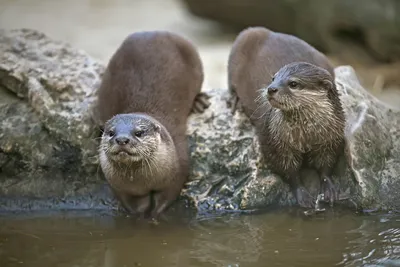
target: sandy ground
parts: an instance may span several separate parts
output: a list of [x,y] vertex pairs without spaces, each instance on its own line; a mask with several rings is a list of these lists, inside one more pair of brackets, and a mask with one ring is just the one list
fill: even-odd
[[[17,28],[31,28],[39,30],[53,38],[71,43],[75,47],[83,49],[96,58],[105,63],[126,36],[134,31],[162,29],[176,32],[190,39],[198,47],[205,69],[205,87],[227,88],[226,64],[229,50],[235,36],[227,34],[221,34],[215,24],[189,15],[178,0],[70,0],[66,1],[56,0],[0,0],[0,27],[8,29]],[[400,90],[371,90],[379,73],[379,69],[371,71],[370,67],[358,65],[356,67],[362,77],[366,77],[364,84],[376,96],[388,103],[400,107]],[[339,60],[335,60],[335,64],[353,63]]]

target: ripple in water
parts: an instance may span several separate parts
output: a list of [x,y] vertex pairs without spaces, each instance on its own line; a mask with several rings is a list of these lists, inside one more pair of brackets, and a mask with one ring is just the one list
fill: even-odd
[[349,233],[355,233],[361,236],[348,242],[349,246],[345,248],[348,252],[343,253],[343,261],[340,263],[346,266],[400,266],[400,227],[400,220],[399,216],[386,215],[386,216],[370,218],[363,220],[359,228],[353,230]]
[[176,216],[169,220],[156,225],[146,222],[137,222],[132,219],[94,214],[82,217],[79,213],[47,216],[0,217],[0,267],[25,266],[33,267],[38,266],[100,266],[109,267],[152,266],[180,266],[185,267],[196,266],[244,266],[249,267],[284,266],[400,266],[400,216],[389,215],[383,216],[360,216],[341,214],[326,215],[307,219],[290,212],[278,212],[269,214],[247,215],[234,214],[222,216],[194,217]]

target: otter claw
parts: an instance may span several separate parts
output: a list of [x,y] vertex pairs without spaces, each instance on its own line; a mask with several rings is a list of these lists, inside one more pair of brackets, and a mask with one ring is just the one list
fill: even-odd
[[228,104],[230,107],[232,116],[236,111],[238,106],[239,99],[237,95],[235,94],[229,99]]
[[210,96],[207,94],[203,92],[202,92],[198,94],[197,95],[194,101],[192,111],[194,113],[203,113],[211,104],[209,100]]
[[325,178],[323,182],[323,187],[324,199],[325,201],[329,201],[330,205],[332,206],[335,201],[338,200],[338,193],[333,183],[329,178]]
[[313,198],[309,193],[304,187],[300,187],[296,189],[296,198],[298,203],[301,207],[308,208],[314,208],[315,206],[315,202]]

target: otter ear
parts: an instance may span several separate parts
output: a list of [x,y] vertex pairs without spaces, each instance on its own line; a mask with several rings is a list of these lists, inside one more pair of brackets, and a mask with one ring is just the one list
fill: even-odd
[[329,90],[333,88],[333,84],[330,80],[326,79],[325,79],[321,81],[320,82],[320,86],[327,90]]
[[154,125],[154,129],[156,132],[160,132],[161,128],[158,124],[156,124]]

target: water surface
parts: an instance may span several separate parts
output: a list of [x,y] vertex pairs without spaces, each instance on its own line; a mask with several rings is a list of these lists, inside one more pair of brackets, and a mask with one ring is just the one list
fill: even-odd
[[180,266],[185,267],[196,266],[244,266],[248,267],[285,266],[400,266],[400,215],[361,216],[350,214],[328,214],[311,218],[306,218],[298,213],[284,211],[265,214],[249,215],[228,215],[215,217],[173,216],[157,224],[132,219],[120,216],[80,213],[63,213],[49,216],[39,215],[12,216],[8,215],[0,218],[0,267],[23,266],[33,267],[38,266],[86,266],[122,267],[139,266]]

